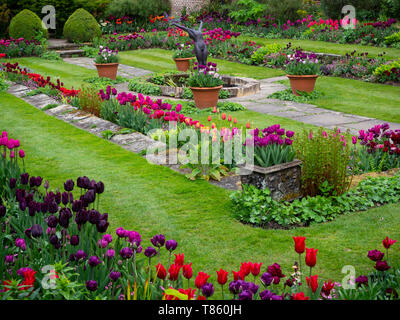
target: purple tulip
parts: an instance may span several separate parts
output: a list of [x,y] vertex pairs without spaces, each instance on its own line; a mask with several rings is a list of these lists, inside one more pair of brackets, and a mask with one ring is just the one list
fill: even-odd
[[97,281],[93,280],[90,280],[86,282],[86,287],[89,291],[93,291],[92,292],[97,290],[98,289],[98,285]]
[[174,240],[167,240],[165,244],[166,249],[171,252],[175,250],[177,247],[177,242]]

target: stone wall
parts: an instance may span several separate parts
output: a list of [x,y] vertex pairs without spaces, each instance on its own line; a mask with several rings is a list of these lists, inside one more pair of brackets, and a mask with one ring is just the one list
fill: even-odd
[[187,12],[189,12],[194,11],[199,9],[204,6],[208,4],[208,0],[171,0],[171,15],[176,17],[180,16],[181,11],[185,6],[187,10]]

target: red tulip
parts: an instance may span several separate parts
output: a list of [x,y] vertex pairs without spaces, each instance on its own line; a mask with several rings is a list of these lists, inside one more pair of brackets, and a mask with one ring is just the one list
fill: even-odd
[[317,255],[318,249],[310,248],[312,249],[307,248],[306,251],[306,265],[307,265],[312,268],[313,267],[317,264]]
[[260,269],[263,263],[255,263],[252,265],[251,272],[253,275],[254,276],[258,276],[260,272]]
[[192,266],[191,268],[192,263],[188,264],[183,265],[183,270],[182,268],[183,274],[183,275],[187,280],[188,278],[188,280],[192,278],[193,274]]
[[181,267],[183,266],[184,262],[184,254],[182,253],[178,254],[174,254],[175,256],[175,262],[173,262]]
[[304,253],[305,249],[305,243],[306,237],[302,237],[300,236],[294,237],[293,235],[293,238],[295,242],[295,251],[299,254],[300,254]]
[[245,276],[243,272],[243,270],[239,270],[238,272],[234,271],[232,271],[234,278],[235,281],[240,280],[238,279],[243,280],[244,280]]
[[235,124],[237,123],[237,119],[235,117],[233,120],[234,125]]
[[248,121],[246,125],[246,128],[249,129],[250,129],[250,122]]
[[207,120],[208,120],[210,123],[212,119],[211,116],[208,116]]
[[217,280],[220,285],[222,285],[226,284],[227,280],[228,272],[226,270],[220,269],[217,273],[218,278]]
[[387,249],[389,249],[393,244],[397,242],[397,240],[393,240],[387,237],[382,241],[384,242],[382,242],[384,247]]
[[306,279],[308,287],[311,287],[313,293],[315,293],[319,286],[318,281],[318,275],[313,275],[309,278],[310,277],[306,277]]
[[159,263],[155,266],[156,268],[157,276],[158,278],[163,280],[165,279],[167,274],[166,270],[163,265]]
[[210,276],[206,273],[202,272],[199,272],[195,280],[195,286],[199,289],[205,284]]
[[321,291],[322,292],[327,296],[331,295],[330,294],[332,289],[334,288],[335,284],[333,281],[329,280],[330,281],[325,281]]
[[305,296],[304,293],[305,292],[299,292],[301,293],[292,294],[292,300],[309,300],[309,297]]
[[169,276],[169,280],[174,281],[178,279],[179,274],[181,266],[180,266],[176,264],[172,264],[168,270]]
[[228,117],[228,121],[232,121],[232,118],[230,114]]
[[251,271],[252,265],[254,265],[250,262],[242,262],[241,265],[240,271],[242,271],[242,273],[243,273],[245,277],[249,275]]
[[224,113],[221,114],[221,119],[224,120],[226,119],[226,114]]

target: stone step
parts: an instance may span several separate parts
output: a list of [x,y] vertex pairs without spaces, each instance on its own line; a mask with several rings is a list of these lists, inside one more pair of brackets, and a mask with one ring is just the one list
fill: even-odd
[[80,57],[84,56],[84,51],[80,49],[74,49],[72,50],[56,50],[57,53],[63,58],[70,58],[75,56],[79,56]]

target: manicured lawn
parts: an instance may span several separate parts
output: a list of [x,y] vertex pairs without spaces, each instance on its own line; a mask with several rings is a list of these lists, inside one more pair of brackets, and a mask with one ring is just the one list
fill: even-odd
[[395,59],[400,58],[400,49],[394,48],[385,48],[381,47],[367,46],[352,44],[342,44],[320,41],[305,40],[285,39],[270,39],[244,36],[240,36],[239,39],[247,41],[255,41],[259,45],[266,45],[276,43],[286,46],[290,41],[293,47],[300,47],[308,51],[344,55],[351,52],[355,50],[359,53],[368,52],[370,56],[377,56],[385,52],[387,53],[383,56],[387,59]]
[[[316,89],[325,94],[311,103],[319,107],[332,110],[369,117],[392,122],[400,122],[400,87],[372,83],[335,77],[321,77],[317,80]],[[281,82],[289,86],[289,81],[283,81]]]
[[[10,137],[20,139],[27,156],[27,170],[34,175],[40,175],[49,180],[52,188],[60,187],[66,179],[87,175],[89,178],[104,181],[106,190],[101,199],[101,212],[109,212],[112,231],[120,226],[141,232],[144,246],[148,246],[150,237],[157,233],[164,233],[168,239],[176,239],[179,244],[177,251],[185,253],[185,261],[193,262],[194,272],[205,271],[212,275],[212,280],[217,280],[215,271],[223,267],[229,271],[238,270],[242,261],[264,262],[263,271],[267,265],[277,262],[281,264],[286,275],[292,272],[291,266],[297,257],[293,249],[292,235],[303,235],[307,237],[307,247],[318,248],[318,263],[313,271],[323,279],[332,278],[337,281],[342,281],[341,268],[346,265],[355,265],[357,275],[371,271],[373,264],[366,256],[369,249],[382,249],[381,240],[387,236],[396,239],[400,239],[400,206],[390,205],[363,212],[343,216],[332,222],[294,230],[265,230],[241,224],[232,217],[230,210],[229,192],[204,181],[193,182],[167,168],[148,164],[146,160],[108,141],[99,138],[52,117],[16,98],[6,93],[0,93],[0,130],[7,130]],[[392,259],[400,258],[399,250],[392,250]]]
[[[161,72],[173,70],[177,70],[172,57],[173,52],[168,50],[160,49],[143,49],[141,50],[136,50],[120,52],[119,54],[121,63],[135,67],[138,67],[156,72]],[[258,66],[251,66],[242,64],[219,59],[209,59],[209,61],[216,62],[221,73],[236,76],[249,77],[257,79],[261,79],[274,77],[284,75],[283,70],[269,69]]]

